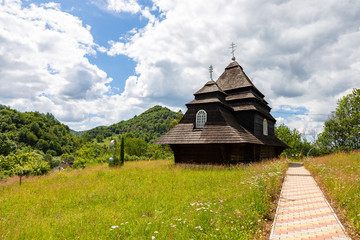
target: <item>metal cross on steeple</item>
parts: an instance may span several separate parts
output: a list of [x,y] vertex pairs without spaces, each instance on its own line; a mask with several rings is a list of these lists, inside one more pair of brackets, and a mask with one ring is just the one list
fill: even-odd
[[237,46],[232,42],[230,48],[231,48],[231,52],[233,57],[232,58],[233,61],[235,61],[236,57],[235,59],[234,53]]
[[213,67],[211,64],[209,68],[210,76],[210,80],[213,80],[212,75],[213,71]]

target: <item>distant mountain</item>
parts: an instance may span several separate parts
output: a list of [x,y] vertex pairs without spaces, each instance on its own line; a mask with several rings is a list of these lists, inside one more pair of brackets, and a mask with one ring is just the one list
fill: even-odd
[[0,104],[0,155],[6,155],[23,147],[29,147],[32,149],[37,149],[43,151],[44,153],[48,152],[54,155],[60,155],[64,153],[69,153],[74,151],[80,146],[80,139],[70,133],[69,127],[61,123],[50,113],[44,114],[37,112],[25,112],[23,113]]
[[[128,137],[142,138],[147,142],[153,142],[165,133],[181,119],[183,115],[181,111],[177,112],[172,111],[165,107],[158,106],[154,106],[141,114],[130,119],[126,121],[121,121],[118,123],[108,126],[101,126],[84,132],[82,136],[90,140],[95,138],[99,140],[110,137],[124,134]],[[75,133],[79,135],[79,132]]]

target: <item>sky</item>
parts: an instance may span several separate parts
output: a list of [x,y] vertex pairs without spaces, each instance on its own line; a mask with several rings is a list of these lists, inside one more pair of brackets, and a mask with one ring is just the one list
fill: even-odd
[[264,95],[278,124],[284,123],[291,128],[295,128],[310,138],[321,132],[324,123],[336,108],[337,100],[360,86],[360,0],[250,0],[111,0],[51,1],[29,0],[0,0],[0,103],[21,111],[50,112],[60,121],[77,131],[90,129],[102,125],[108,125],[129,119],[156,105],[161,105],[176,111],[186,112],[185,104],[194,98],[193,94],[209,80],[208,66],[214,66],[213,78],[217,79],[231,61],[232,56],[230,46],[232,42],[236,45],[235,57],[253,83]]

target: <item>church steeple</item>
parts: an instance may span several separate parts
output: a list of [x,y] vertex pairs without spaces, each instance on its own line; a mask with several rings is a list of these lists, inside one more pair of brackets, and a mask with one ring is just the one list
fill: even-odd
[[232,60],[235,61],[236,59],[234,53],[236,49],[237,46],[232,42],[230,47],[231,49],[232,57],[233,55]]

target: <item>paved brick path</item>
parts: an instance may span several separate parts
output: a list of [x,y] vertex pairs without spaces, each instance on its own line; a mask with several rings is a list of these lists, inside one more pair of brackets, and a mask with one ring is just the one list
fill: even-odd
[[342,226],[338,219],[311,175],[300,163],[291,163],[286,173],[286,176],[284,181],[276,215],[271,233],[270,240],[281,239],[350,239],[345,234]]

